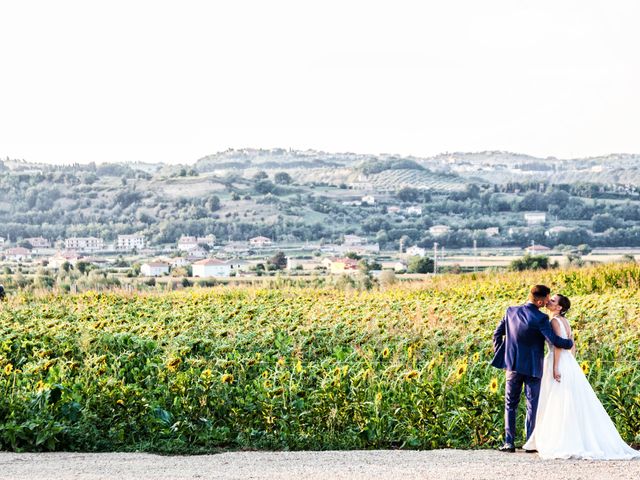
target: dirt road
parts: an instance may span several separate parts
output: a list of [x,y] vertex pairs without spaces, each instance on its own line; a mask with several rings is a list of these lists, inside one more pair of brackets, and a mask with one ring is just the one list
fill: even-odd
[[494,479],[593,479],[640,479],[640,461],[617,461],[603,462],[571,460],[559,461],[540,460],[537,455],[524,453],[508,454],[491,451],[434,450],[428,451],[256,452],[236,452],[196,456],[163,456],[148,454],[110,453],[96,454],[74,453],[52,453],[30,454],[0,453],[0,479],[30,479],[49,480],[86,479],[90,480],[105,479],[127,480],[132,479],[221,479],[290,479],[294,480],[313,479],[435,479],[441,480]]

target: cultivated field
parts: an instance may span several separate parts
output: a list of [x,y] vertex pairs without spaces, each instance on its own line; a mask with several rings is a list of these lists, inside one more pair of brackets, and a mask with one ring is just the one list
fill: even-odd
[[440,276],[418,283],[369,292],[303,288],[278,289],[226,287],[138,295],[126,292],[36,296],[29,294],[13,296],[0,307],[0,450],[41,450],[209,452],[219,449],[251,449],[490,448],[500,443],[503,427],[503,374],[489,366],[492,332],[507,306],[524,301],[529,284],[543,282],[571,297],[574,307],[568,315],[576,331],[578,359],[626,442],[640,442],[640,369],[637,364],[640,341],[640,267],[631,264],[537,273]]

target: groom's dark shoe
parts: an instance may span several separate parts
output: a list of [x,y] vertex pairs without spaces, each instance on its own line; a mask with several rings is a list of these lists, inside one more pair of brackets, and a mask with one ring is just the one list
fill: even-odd
[[498,451],[504,452],[515,453],[515,447],[513,444],[505,443],[503,446],[499,447]]
[[525,453],[538,453],[538,451],[534,449],[524,449]]

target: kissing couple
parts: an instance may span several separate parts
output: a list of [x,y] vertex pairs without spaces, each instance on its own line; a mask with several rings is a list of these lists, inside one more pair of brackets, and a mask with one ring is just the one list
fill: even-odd
[[[549,287],[542,285],[536,285],[531,288],[528,300],[524,305],[509,307],[494,333],[493,339],[495,355],[491,363],[494,367],[506,370],[505,405],[505,443],[499,450],[505,452],[515,452],[516,426],[516,413],[524,385],[526,404],[526,442],[522,447],[527,453],[537,452],[543,459],[570,458],[613,460],[640,458],[640,452],[625,444],[589,383],[575,357],[575,346],[571,328],[565,315],[572,305],[567,297],[557,294],[551,297]],[[544,341],[549,345],[549,353],[544,357]],[[552,318],[541,311],[542,306],[546,308]]]

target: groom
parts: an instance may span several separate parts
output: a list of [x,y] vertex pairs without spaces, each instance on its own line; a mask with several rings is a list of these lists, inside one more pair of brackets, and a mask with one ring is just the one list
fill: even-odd
[[557,336],[553,331],[548,316],[539,310],[549,302],[550,289],[543,285],[536,285],[531,288],[528,301],[524,305],[509,307],[494,333],[493,338],[495,356],[491,364],[497,368],[506,369],[505,412],[505,443],[499,450],[505,452],[515,452],[516,424],[516,412],[519,403],[523,384],[525,388],[526,404],[526,427],[527,441],[534,429],[542,376],[545,339],[558,348],[569,349],[573,346],[573,341]]

